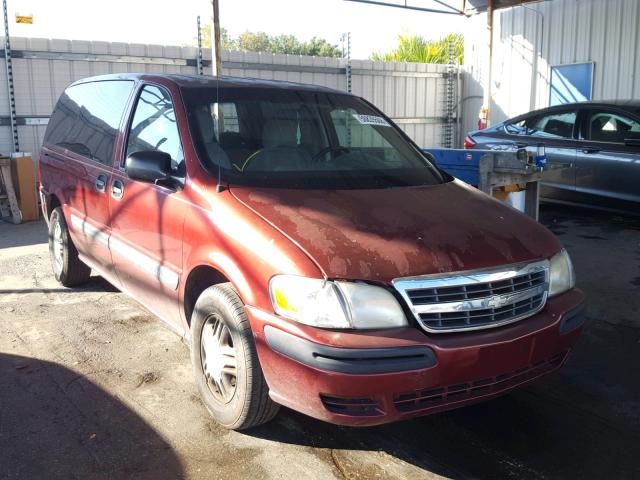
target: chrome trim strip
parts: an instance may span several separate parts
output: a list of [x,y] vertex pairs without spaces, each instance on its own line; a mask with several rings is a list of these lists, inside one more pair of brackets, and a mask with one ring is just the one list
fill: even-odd
[[109,243],[112,254],[117,254],[143,272],[156,280],[164,286],[173,290],[177,289],[179,281],[179,275],[159,262],[148,256],[142,253],[135,248],[112,236]]
[[97,243],[108,249],[109,247],[109,235],[103,232],[98,228],[74,214],[70,214],[71,223],[75,230],[81,233],[89,240]]
[[173,290],[177,289],[179,282],[179,275],[169,268],[147,255],[106,233],[74,214],[71,214],[71,223],[74,229],[84,235],[88,241],[93,241],[109,249],[112,254],[117,254],[130,263],[134,265],[145,274],[153,278],[162,285]]
[[[548,295],[549,279],[549,260],[544,260],[535,262],[510,265],[489,269],[463,271],[456,274],[447,273],[398,278],[391,281],[393,286],[400,294],[416,320],[425,331],[432,333],[443,333],[479,330],[493,328],[513,323],[538,313],[545,306]],[[521,291],[468,300],[421,305],[413,305],[408,292],[415,290],[481,284],[511,279],[518,276],[537,273],[545,271],[545,283],[536,287]],[[436,329],[427,326],[420,317],[420,313],[446,313],[460,311],[471,311],[490,308],[496,308],[534,297],[543,294],[540,306],[536,309],[525,314],[505,320],[484,325],[450,328],[445,327]]]
[[399,284],[406,285],[410,290],[426,288],[434,288],[446,286],[458,286],[467,284],[484,283],[508,279],[516,276],[548,270],[549,266],[549,260],[535,261],[537,262],[514,264],[488,269],[482,269],[463,271],[456,273],[451,272],[398,278],[391,281],[393,285]]

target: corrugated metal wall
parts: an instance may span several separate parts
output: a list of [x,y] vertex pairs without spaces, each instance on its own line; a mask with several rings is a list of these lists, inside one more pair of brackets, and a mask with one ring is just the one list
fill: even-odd
[[[184,47],[25,38],[12,38],[13,63],[17,114],[20,122],[19,131],[20,150],[37,154],[46,126],[46,122],[58,97],[67,85],[77,79],[98,74],[129,72],[157,72],[195,74],[196,48]],[[352,61],[352,91],[376,105],[392,118],[422,147],[440,145],[445,114],[445,65],[359,61]],[[263,54],[248,52],[223,52],[223,73],[229,75],[309,83],[346,90],[345,59]],[[2,55],[0,65],[0,153],[12,152],[12,141],[8,121],[9,111],[4,59]],[[203,56],[206,60],[211,58],[211,51],[205,49]],[[212,70],[207,66],[205,74]]]
[[[494,123],[531,110],[548,106],[550,73],[552,66],[575,63],[594,62],[593,100],[640,98],[640,0],[551,0],[497,11],[494,18],[494,53],[492,75],[492,119]],[[470,20],[466,40],[465,65],[469,81],[465,81],[465,96],[482,94],[483,77],[486,73],[486,15],[481,15]],[[476,98],[466,103],[464,126],[468,129],[474,128],[477,121],[477,113],[482,102]]]

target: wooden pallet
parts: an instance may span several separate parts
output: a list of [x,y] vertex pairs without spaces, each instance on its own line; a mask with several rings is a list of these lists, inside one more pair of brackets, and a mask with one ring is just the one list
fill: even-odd
[[[8,215],[15,224],[21,223],[22,217],[17,198],[12,179],[10,158],[6,157],[0,157],[0,181],[2,184],[2,188],[3,192],[0,196],[0,204],[7,200],[8,204]],[[5,214],[0,208],[0,210],[4,218]]]

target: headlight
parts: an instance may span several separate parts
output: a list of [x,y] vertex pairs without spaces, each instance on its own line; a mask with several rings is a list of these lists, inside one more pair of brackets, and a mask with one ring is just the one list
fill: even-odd
[[568,253],[565,249],[563,249],[551,258],[550,263],[550,278],[549,295],[552,296],[557,295],[575,287],[575,275],[572,263]]
[[316,327],[331,328],[346,328],[363,329],[404,327],[408,325],[404,312],[394,296],[383,288],[361,283],[337,281],[328,281],[289,275],[275,275],[270,281],[269,286],[271,301],[276,313],[291,320]]

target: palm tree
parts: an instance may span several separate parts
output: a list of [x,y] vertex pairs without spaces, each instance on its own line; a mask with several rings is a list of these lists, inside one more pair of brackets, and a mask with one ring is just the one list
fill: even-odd
[[389,52],[383,54],[375,53],[371,56],[371,60],[382,61],[433,63],[445,64],[449,62],[449,57],[450,43],[454,42],[454,57],[457,63],[462,64],[464,55],[464,42],[463,35],[458,33],[452,33],[444,37],[436,40],[428,40],[418,35],[411,35],[403,34],[399,36],[398,46]]

